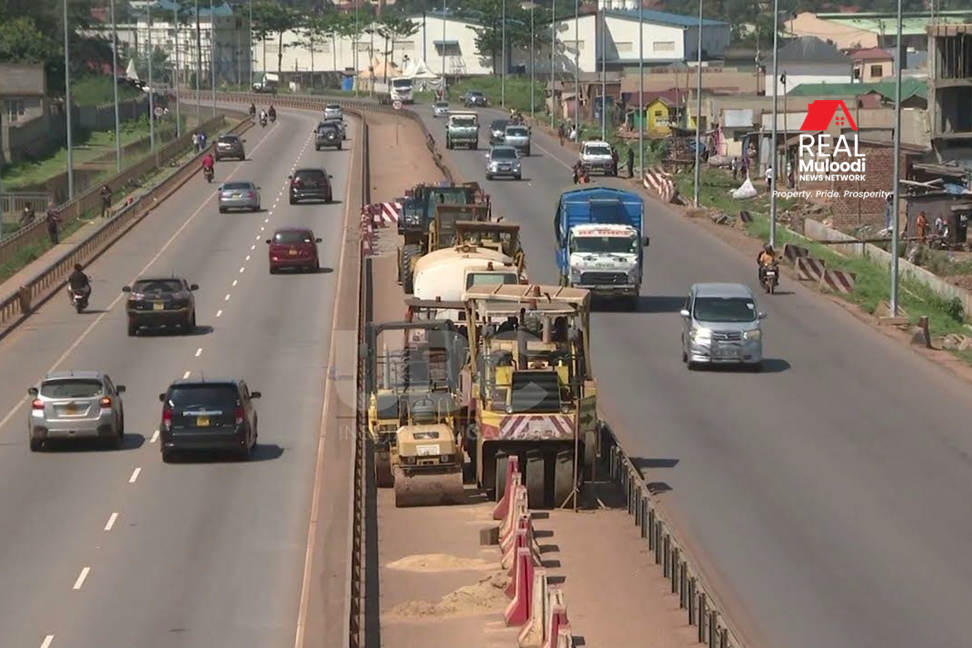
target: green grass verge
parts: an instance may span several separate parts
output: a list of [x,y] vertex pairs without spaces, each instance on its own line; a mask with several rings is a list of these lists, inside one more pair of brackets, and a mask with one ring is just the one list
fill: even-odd
[[[113,82],[111,76],[88,76],[71,82],[72,103],[78,106],[97,106],[114,102]],[[119,101],[138,97],[140,93],[129,85],[123,83],[118,86]]]
[[[843,256],[834,251],[831,247],[810,241],[782,227],[777,227],[776,240],[779,250],[787,243],[796,244],[809,249],[812,256],[824,260],[828,268],[849,271],[856,274],[855,291],[848,295],[834,293],[839,297],[857,305],[864,311],[873,314],[881,303],[890,300],[890,269],[866,258]],[[965,316],[958,301],[942,299],[925,285],[901,276],[899,283],[899,304],[908,315],[912,323],[916,323],[920,316],[929,316],[930,330],[936,335],[955,333],[970,334],[965,325]],[[743,210],[749,211],[754,221],[745,227],[748,234],[763,241],[768,241],[770,228],[769,215],[769,198],[764,194],[746,201],[735,201],[728,193],[741,183],[734,182],[729,174],[718,170],[706,169],[701,173],[700,202],[704,206],[736,215]],[[689,197],[693,195],[693,177],[690,172],[675,175],[680,194]],[[797,205],[797,200],[777,199],[778,213],[784,213]],[[972,363],[972,352],[955,354]]]
[[[461,102],[463,94],[470,90],[480,91],[486,97],[490,107],[501,108],[503,95],[501,78],[493,76],[460,81],[448,88],[448,99],[452,102]],[[525,116],[529,116],[530,106],[530,80],[513,77],[507,77],[505,84],[505,106],[507,110],[514,108],[520,111]],[[534,86],[535,98],[535,108],[538,114],[542,113],[544,106],[544,85],[537,82]]]

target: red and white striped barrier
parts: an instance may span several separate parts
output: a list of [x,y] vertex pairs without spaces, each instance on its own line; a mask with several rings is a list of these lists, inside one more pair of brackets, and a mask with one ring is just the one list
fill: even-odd
[[359,235],[361,243],[361,253],[362,257],[372,256],[374,254],[373,225],[372,217],[368,206],[362,206],[359,224]]
[[563,591],[558,588],[550,590],[550,595],[548,599],[548,608],[544,623],[544,639],[543,648],[557,648],[561,645],[560,641],[561,631],[565,630],[569,631],[569,622],[567,616],[567,609]]
[[837,270],[824,270],[820,280],[820,288],[844,294],[849,294],[854,292],[856,283],[856,274],[852,272]]
[[399,221],[403,203],[395,201],[396,202],[384,202],[371,205],[373,216],[373,224],[377,227],[387,227],[393,225],[397,225]]
[[522,625],[528,620],[530,611],[532,607],[532,600],[535,566],[530,549],[526,548],[517,549],[514,572],[515,590],[514,597],[510,602],[505,612],[505,622],[507,626]]
[[549,590],[546,570],[538,567],[534,571],[534,579],[529,617],[519,633],[517,639],[518,648],[537,647],[544,643],[544,623],[546,606],[549,599]]
[[644,187],[656,193],[660,199],[667,203],[672,202],[676,194],[675,184],[671,176],[660,167],[655,167],[644,172],[643,183]]
[[784,244],[783,256],[785,260],[795,265],[798,258],[804,258],[809,257],[809,249],[799,246],[791,244]]
[[518,455],[511,455],[508,459],[506,477],[504,489],[502,497],[494,508],[492,516],[494,520],[502,520],[508,513],[514,490],[513,485],[514,479],[518,480],[520,476],[519,470]]
[[800,257],[796,260],[795,267],[798,273],[798,280],[820,282],[825,271],[825,261],[811,257]]

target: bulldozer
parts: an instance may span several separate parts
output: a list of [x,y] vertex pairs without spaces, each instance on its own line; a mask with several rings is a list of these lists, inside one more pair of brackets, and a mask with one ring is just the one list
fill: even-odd
[[458,204],[436,203],[431,208],[431,219],[424,231],[410,241],[408,236],[399,253],[399,280],[406,294],[411,294],[413,290],[413,281],[416,264],[421,257],[436,250],[453,247],[457,243],[456,223],[460,221],[489,222],[491,218],[491,206],[487,203],[471,204]]
[[509,457],[518,456],[531,509],[563,507],[576,493],[575,489],[582,475],[590,471],[597,452],[596,384],[590,363],[590,293],[584,289],[538,285],[486,285],[470,287],[465,294],[467,332],[470,351],[470,411],[474,412],[475,443],[469,448],[479,486],[497,500],[502,497]]
[[464,497],[462,471],[464,453],[458,433],[465,426],[465,410],[459,398],[459,374],[466,357],[464,339],[450,322],[439,320],[422,320],[407,322],[367,323],[362,354],[366,367],[365,383],[368,397],[368,430],[373,444],[375,481],[379,488],[394,487],[396,507],[461,503]]

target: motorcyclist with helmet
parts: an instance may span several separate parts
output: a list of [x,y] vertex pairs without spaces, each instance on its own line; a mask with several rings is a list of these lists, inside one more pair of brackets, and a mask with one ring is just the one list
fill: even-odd
[[73,300],[74,294],[79,294],[83,295],[85,304],[90,298],[91,290],[90,279],[83,271],[81,264],[75,264],[74,269],[68,278],[69,294],[69,299]]
[[207,151],[202,160],[202,166],[203,172],[206,177],[207,181],[211,182],[214,175],[214,165],[215,161],[213,155]]
[[776,266],[778,263],[778,259],[773,246],[768,243],[766,243],[757,258],[759,283],[762,286],[765,270],[769,267]]

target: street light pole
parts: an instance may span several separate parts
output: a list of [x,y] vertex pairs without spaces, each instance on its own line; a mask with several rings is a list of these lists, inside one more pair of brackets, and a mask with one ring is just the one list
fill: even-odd
[[502,39],[501,55],[502,61],[501,84],[501,105],[505,110],[505,87],[507,60],[506,59],[506,0],[501,0],[502,4],[502,23],[501,27]]
[[[248,68],[249,66],[249,86],[252,91],[253,84],[253,38],[252,34],[253,14],[253,0],[249,0],[249,17],[248,30],[249,52],[250,50]],[[357,28],[357,2],[355,5],[355,24]],[[357,53],[355,50],[355,66],[357,72],[357,66],[356,61]]]
[[441,73],[443,86],[445,86],[446,74],[446,22],[447,0],[443,0],[442,19],[442,50]]
[[213,0],[210,0],[210,49],[211,71],[211,86],[212,108],[212,115],[215,119],[216,113],[216,23],[214,11]]
[[771,142],[770,162],[772,173],[769,186],[770,196],[770,212],[769,241],[770,246],[776,246],[776,225],[777,209],[775,185],[778,173],[777,162],[778,99],[779,83],[778,50],[779,15],[778,10],[779,0],[774,0],[773,51],[773,94]]
[[904,62],[905,50],[902,44],[902,0],[897,1],[897,56],[895,62],[895,106],[894,129],[893,195],[891,209],[891,277],[890,310],[891,316],[898,316],[898,278],[899,206],[900,196],[901,102],[902,69]]
[[74,195],[73,160],[72,144],[73,145],[70,75],[69,35],[68,12],[68,4],[69,0],[63,0],[64,38],[65,89],[66,132],[67,142],[67,174],[68,196],[69,200],[73,199]]
[[201,90],[200,86],[201,82],[201,41],[199,11],[199,0],[195,0],[196,52],[195,98],[196,102],[196,130],[201,126]]
[[112,36],[112,72],[113,88],[115,133],[116,163],[116,170],[119,174],[122,169],[122,164],[120,134],[120,110],[118,90],[117,67],[117,46],[118,48],[115,8],[115,0],[111,0],[110,5]]
[[556,41],[556,0],[552,0],[551,25],[551,45],[550,68],[549,82],[551,95],[550,100],[550,127],[554,129],[556,108],[555,95],[555,63]]
[[579,90],[579,46],[580,42],[579,27],[579,0],[575,0],[575,88],[574,111],[574,126],[577,136],[577,142],[579,145],[580,133]]
[[696,207],[700,205],[700,159],[701,137],[701,100],[702,78],[703,8],[703,1],[699,0],[699,11],[697,49],[697,87],[696,120],[695,156],[694,183],[693,192],[694,202]]
[[[645,120],[644,99],[644,25],[643,2],[639,2],[639,172],[644,175],[644,134],[645,128],[644,124]],[[630,170],[632,177],[634,170]]]
[[530,52],[531,94],[530,98],[531,104],[531,118],[535,118],[535,63],[534,36],[535,32],[534,21],[534,16],[535,2],[530,2],[530,16],[531,38]]
[[180,36],[178,13],[178,5],[173,7],[174,21],[174,40],[173,38],[174,47],[175,61],[173,71],[173,87],[175,92],[176,112],[176,138],[181,137],[181,104],[179,94],[179,34]]
[[601,71],[601,139],[603,142],[606,138],[606,54],[605,50],[606,12],[606,4],[602,4],[600,14],[601,14],[600,37]]
[[150,148],[153,153],[155,149],[155,112],[153,76],[153,60],[152,27],[151,5],[147,6],[147,16],[148,34],[147,39],[148,57],[149,113],[150,139]]

